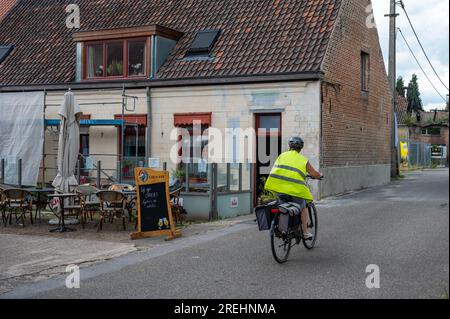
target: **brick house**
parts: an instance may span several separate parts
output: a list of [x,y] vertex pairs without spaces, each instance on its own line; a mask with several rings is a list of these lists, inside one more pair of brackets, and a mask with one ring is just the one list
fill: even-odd
[[444,165],[448,165],[449,131],[449,111],[436,110],[425,112],[420,112],[419,115],[413,114],[407,114],[408,102],[406,98],[402,96],[397,96],[396,111],[398,122],[398,132],[399,140],[407,143],[410,141],[425,143],[431,145],[431,153],[432,162]]
[[413,119],[411,115],[408,115],[407,111],[408,107],[408,103],[407,99],[403,96],[397,95],[397,102],[395,106],[396,108],[395,110],[397,118],[397,127],[398,135],[399,139],[406,140],[408,140],[410,136],[409,131],[409,127],[408,125],[412,120]]
[[448,165],[449,161],[449,157],[448,153],[449,147],[449,112],[445,111],[433,110],[435,111],[423,112],[422,111],[420,121],[415,121],[409,128],[409,136],[410,140],[431,144],[432,148],[432,160],[437,163],[444,165]]
[[[391,96],[376,27],[366,27],[368,0],[241,0],[219,1],[212,0],[182,1],[182,11],[179,2],[160,0],[111,1],[103,2],[80,0],[55,1],[47,0],[20,0],[0,24],[0,45],[11,45],[13,49],[0,65],[0,95],[4,93],[46,90],[46,119],[56,120],[58,106],[68,88],[74,91],[87,120],[122,120],[121,109],[112,103],[122,101],[122,92],[138,98],[132,112],[125,110],[125,120],[135,124],[125,128],[124,142],[117,127],[87,125],[82,130],[83,143],[91,154],[111,154],[145,160],[149,157],[167,161],[172,145],[169,136],[174,127],[189,127],[198,119],[205,127],[226,128],[276,128],[275,139],[280,142],[273,156],[286,149],[288,137],[301,134],[306,143],[304,153],[327,177],[324,182],[312,182],[313,193],[319,197],[386,183],[390,180],[390,150]],[[65,7],[72,2],[80,6],[81,29],[67,29]],[[267,165],[254,148],[257,159],[254,189],[258,187],[260,175],[258,169]],[[104,165],[115,171],[118,159],[103,157]],[[54,146],[47,131],[45,150],[48,154]],[[45,156],[45,164],[52,167],[53,157]]]

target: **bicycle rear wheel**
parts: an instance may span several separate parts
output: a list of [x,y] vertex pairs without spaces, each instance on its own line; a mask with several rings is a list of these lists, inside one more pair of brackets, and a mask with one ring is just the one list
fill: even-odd
[[309,250],[313,249],[316,243],[318,230],[317,210],[314,204],[310,204],[308,208],[308,226],[309,230],[313,236],[312,237],[311,239],[307,240],[303,239],[303,243],[305,247]]
[[289,255],[292,245],[291,246],[292,238],[287,234],[281,233],[278,229],[278,221],[277,223],[278,218],[275,218],[272,223],[270,232],[271,242],[271,248],[273,256],[276,261],[281,264],[285,263],[288,259]]

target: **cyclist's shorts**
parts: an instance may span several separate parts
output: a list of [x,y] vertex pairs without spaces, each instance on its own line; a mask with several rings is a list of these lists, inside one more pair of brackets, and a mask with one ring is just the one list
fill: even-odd
[[301,198],[295,197],[289,195],[283,194],[279,194],[278,197],[284,202],[293,202],[301,206],[301,210],[303,210],[307,205],[307,204],[306,200]]

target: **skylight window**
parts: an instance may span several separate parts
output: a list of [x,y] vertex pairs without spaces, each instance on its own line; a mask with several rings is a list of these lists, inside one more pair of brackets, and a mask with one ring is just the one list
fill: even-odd
[[220,34],[220,30],[202,30],[197,33],[187,53],[188,56],[199,56],[209,55],[212,49]]
[[2,63],[11,52],[13,48],[13,46],[11,45],[7,45],[1,46],[0,44],[0,63]]

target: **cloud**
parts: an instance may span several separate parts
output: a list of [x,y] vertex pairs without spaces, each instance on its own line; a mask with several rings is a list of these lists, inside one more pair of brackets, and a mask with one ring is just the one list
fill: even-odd
[[[417,0],[403,0],[407,11],[420,40],[427,54],[440,77],[449,88],[449,4],[448,0],[429,0],[425,1]],[[407,85],[413,73],[416,73],[419,79],[419,85],[424,106],[427,110],[440,105],[443,106],[445,103],[432,87],[410,53],[400,34],[398,35],[397,42],[397,76],[403,76]],[[405,15],[400,6],[397,6],[397,11],[400,15],[397,19],[397,25],[402,31],[416,56],[430,79],[441,95],[445,98],[448,93],[447,89],[441,84],[424,56]],[[389,13],[389,0],[373,0],[372,2],[381,44],[386,66],[388,66],[389,32],[389,18],[384,15]]]

